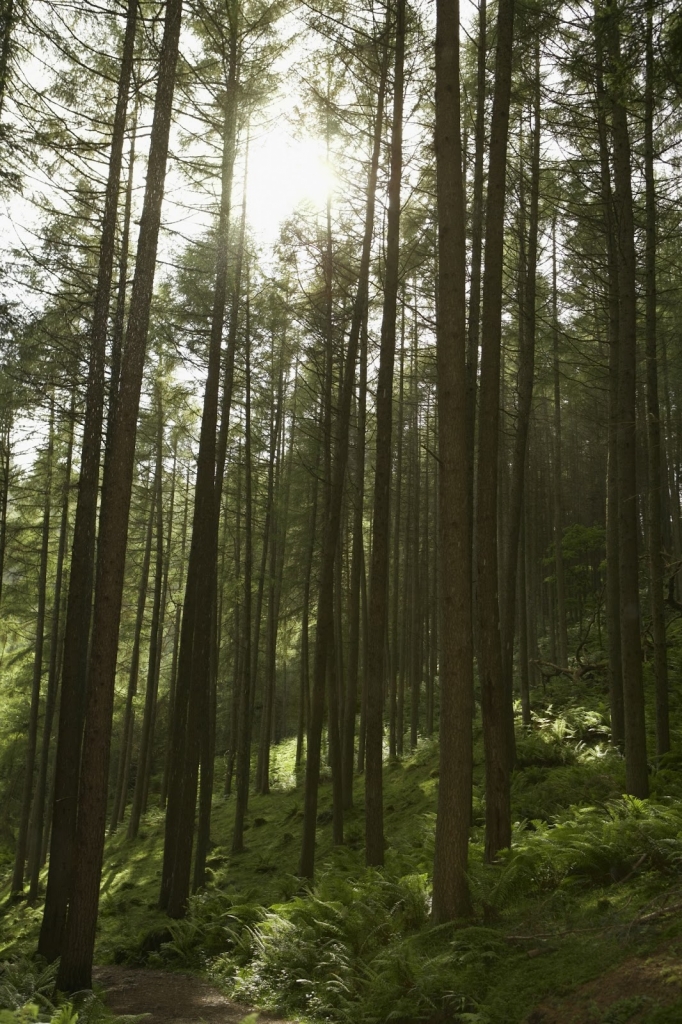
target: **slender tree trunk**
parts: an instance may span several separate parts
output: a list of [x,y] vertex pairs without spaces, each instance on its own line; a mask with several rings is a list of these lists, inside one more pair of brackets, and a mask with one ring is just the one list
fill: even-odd
[[247,286],[245,341],[245,421],[244,425],[245,495],[244,511],[245,521],[244,588],[244,606],[242,673],[239,702],[236,767],[236,800],[235,819],[231,851],[236,854],[244,852],[244,821],[247,807],[250,770],[251,698],[251,692],[254,681],[252,677],[252,576],[253,554],[252,464],[251,411],[251,348],[248,287]]
[[321,451],[321,444],[317,442],[316,459],[312,480],[312,494],[310,520],[303,590],[303,599],[301,633],[301,683],[299,709],[299,719],[295,767],[300,768],[303,750],[304,732],[310,721],[310,667],[309,644],[309,615],[312,572],[315,548],[318,510],[319,474]]
[[128,286],[128,271],[130,239],[130,226],[131,220],[138,110],[136,102],[131,133],[128,162],[128,170],[121,237],[117,291],[112,333],[109,399],[107,418],[107,435],[111,432],[117,402],[125,322],[126,301]]
[[392,619],[392,657],[389,702],[389,759],[396,759],[402,748],[402,739],[399,732],[398,695],[398,679],[401,661],[401,638],[399,630],[399,619],[401,584],[400,564],[401,560],[401,522],[404,407],[404,351],[405,329],[405,298],[403,290],[401,313],[401,332],[399,380],[398,391],[398,407],[396,433],[395,508],[393,526],[393,596]]
[[618,520],[618,482],[617,467],[619,310],[617,250],[614,219],[606,114],[607,99],[603,81],[603,64],[601,32],[596,33],[596,54],[597,123],[599,137],[601,192],[607,260],[608,347],[608,395],[606,549],[606,610],[608,645],[610,702],[612,741],[615,746],[622,746],[624,741],[623,690],[620,627],[620,602]]
[[[236,756],[238,732],[239,701],[242,667],[242,653],[245,645],[242,640],[242,609],[238,596],[234,603],[233,631],[233,680],[232,684],[229,746],[227,751],[224,796],[230,797]],[[243,461],[240,442],[236,463],[235,503],[234,580],[237,591],[243,587],[241,579],[242,568],[241,555],[242,525],[242,478],[241,469]]]
[[132,748],[135,711],[134,700],[137,693],[142,633],[148,586],[153,534],[154,518],[157,501],[157,479],[155,478],[151,490],[142,567],[139,587],[133,646],[121,737],[117,782],[113,802],[110,832],[115,832],[119,823],[124,818],[128,794],[130,764]]
[[61,500],[61,519],[58,545],[50,637],[50,654],[40,758],[30,826],[28,849],[29,901],[33,903],[37,899],[41,864],[41,853],[45,823],[45,806],[50,755],[50,746],[59,681],[60,653],[63,638],[61,629],[62,591],[63,572],[69,523],[69,505],[75,423],[74,396],[69,414],[69,432]]
[[384,292],[376,405],[376,450],[374,484],[374,507],[372,525],[372,547],[369,580],[368,692],[366,722],[365,777],[365,861],[368,866],[381,866],[384,862],[382,761],[383,757],[383,715],[385,674],[385,641],[388,618],[388,597],[391,471],[392,467],[392,409],[400,244],[400,191],[402,172],[402,154],[405,30],[405,0],[396,0],[396,16],[393,112],[392,122]]
[[367,695],[368,634],[368,608],[367,577],[364,550],[361,572],[361,585],[362,657],[360,682],[361,696],[360,719],[358,735],[357,771],[360,773],[364,772],[365,760],[365,726]]
[[[501,601],[501,621],[503,666],[508,705],[513,705],[513,658],[516,621],[517,571],[519,563],[519,542],[523,510],[528,441],[534,382],[536,329],[536,280],[537,274],[540,174],[540,140],[541,130],[540,61],[539,42],[535,42],[533,111],[534,123],[531,147],[530,203],[527,252],[523,235],[525,231],[525,197],[522,190],[522,203],[520,287],[521,300],[519,314],[520,321],[516,429],[514,439],[506,529],[506,555],[503,571]],[[509,717],[510,730],[508,736],[510,763],[515,761],[515,740],[512,713]]]
[[[175,521],[175,500],[177,473],[177,455],[178,437],[176,432],[173,444],[173,459],[167,533],[163,563],[162,592],[158,631],[158,642],[155,663],[155,674],[153,684],[156,696],[153,709],[147,746],[147,754],[144,764],[144,785],[142,795],[141,813],[145,814],[147,810],[153,765],[154,741],[159,708],[158,693],[160,679],[164,637],[172,546]],[[161,530],[163,523],[162,517],[158,522],[157,528]]]
[[264,530],[262,576],[262,581],[266,574],[265,558],[269,556],[269,582],[268,623],[266,643],[266,671],[263,690],[263,698],[256,778],[256,791],[262,794],[269,793],[269,756],[274,696],[276,653],[276,610],[275,606],[276,576],[278,556],[277,549],[277,527],[275,507],[275,494],[279,492],[278,483],[280,469],[277,455],[283,416],[283,377],[284,367],[281,363],[277,393],[273,397],[274,407],[271,411],[271,432],[268,471],[266,526]]
[[54,445],[54,395],[50,403],[49,437],[46,461],[46,479],[41,534],[41,540],[38,582],[36,633],[26,751],[25,770],[20,817],[13,872],[10,887],[10,895],[15,897],[23,892],[25,863],[27,854],[30,817],[34,783],[43,659],[47,590],[47,581],[52,489],[52,468]]
[[560,383],[559,341],[556,241],[556,216],[552,226],[552,335],[553,357],[554,399],[554,447],[553,486],[553,527],[556,591],[557,640],[558,644],[557,656],[560,667],[566,667],[568,662],[567,621],[562,543],[563,537],[563,511],[562,490],[563,484],[562,461],[561,402]]
[[158,685],[161,638],[160,630],[162,613],[164,562],[163,497],[163,410],[160,381],[157,381],[156,389],[157,415],[157,444],[155,478],[156,528],[154,589],[147,676],[143,717],[139,746],[136,778],[127,837],[132,840],[137,837],[147,781],[147,763],[149,756]]
[[520,693],[523,725],[528,729],[531,725],[530,686],[529,624],[528,607],[527,551],[526,538],[525,508],[522,513],[519,548],[518,578],[519,582],[519,649]]
[[[182,609],[179,602],[176,607],[173,635],[173,647],[168,697],[168,734],[165,746],[166,750],[159,802],[159,806],[162,810],[166,808],[167,797],[172,758],[172,745],[171,741],[173,722],[173,711],[175,703]],[[188,520],[189,510],[190,468],[188,464],[186,474],[183,519],[181,533],[179,574],[179,578],[182,582],[184,575]]]
[[[189,895],[197,785],[201,745],[201,717],[208,712],[211,636],[216,586],[217,549],[222,478],[218,484],[216,466],[219,455],[216,445],[221,365],[221,346],[227,299],[228,273],[228,242],[235,149],[237,69],[236,42],[233,38],[230,55],[223,127],[221,198],[217,236],[215,279],[208,360],[200,436],[192,527],[178,659],[178,670],[170,736],[173,759],[170,766],[160,904],[173,917],[184,916]],[[233,362],[236,332],[231,323],[227,355],[228,367]],[[238,254],[237,292],[242,258]],[[228,421],[232,387],[230,380],[227,414]],[[210,734],[214,725],[204,722]],[[210,816],[210,801],[204,812]]]
[[3,418],[2,427],[2,448],[1,452],[2,462],[2,489],[0,493],[0,607],[2,600],[2,595],[7,538],[7,513],[11,466],[11,445],[12,413],[9,409]]
[[92,639],[88,661],[89,679],[73,861],[79,867],[74,876],[57,983],[62,992],[90,988],[105,830],[109,754],[120,615],[125,567],[125,554],[134,463],[137,421],[148,334],[166,168],[183,0],[168,0],[159,61],[159,73],[150,142],[146,187],[140,226],[135,273],[122,364],[117,413],[113,424],[103,481],[98,545]]
[[438,210],[438,307],[436,325],[437,391],[439,434],[438,534],[440,553],[440,737],[439,780],[433,878],[433,916],[436,924],[471,914],[467,875],[473,756],[472,718],[473,708],[472,559],[467,406],[464,200],[460,122],[459,2],[436,1],[436,183]]
[[353,805],[353,783],[356,719],[360,657],[360,628],[361,580],[364,544],[363,532],[364,522],[364,488],[366,432],[367,354],[367,324],[362,329],[357,407],[355,466],[355,477],[350,578],[348,678],[345,693],[345,703],[343,741],[343,807],[349,810]]
[[500,0],[498,8],[496,68],[490,135],[483,297],[477,496],[477,589],[479,656],[486,770],[486,824],[485,857],[492,861],[498,851],[509,846],[511,841],[509,722],[511,712],[503,680],[498,593],[498,480],[502,293],[506,167],[513,42],[514,0]]
[[[617,467],[618,481],[620,605],[625,738],[626,780],[627,792],[642,798],[648,796],[648,779],[641,644],[638,567],[638,536],[636,454],[636,365],[637,355],[636,260],[631,175],[630,139],[626,111],[619,96],[612,92],[610,96],[613,138],[614,202],[618,232],[619,330]],[[620,32],[614,3],[608,5],[610,59],[615,67],[620,66]]]
[[412,498],[413,504],[411,517],[412,529],[410,544],[412,551],[412,569],[408,594],[410,623],[409,634],[410,642],[409,657],[410,701],[410,750],[416,749],[418,738],[421,686],[421,667],[419,658],[421,597],[420,592],[420,581],[421,563],[419,547],[420,531],[420,499],[421,487],[419,405],[418,372],[418,345],[415,303],[415,319],[413,341],[411,396],[413,421],[411,434],[412,450]]
[[[469,455],[469,494],[472,535],[474,527],[474,494],[476,407],[477,383],[480,336],[481,276],[484,214],[484,161],[486,137],[485,113],[486,107],[487,12],[486,0],[478,0],[477,78],[474,165],[473,196],[471,215],[471,275],[469,295],[469,315],[467,345],[467,444]],[[475,572],[474,564],[471,572]]]
[[67,603],[62,674],[62,694],[59,717],[50,852],[46,897],[37,952],[51,963],[61,954],[68,907],[72,887],[78,790],[82,742],[91,615],[93,574],[105,384],[104,379],[105,350],[113,268],[119,189],[127,107],[133,64],[138,0],[128,0],[126,28],[122,53],[105,199],[97,281],[90,338],[90,352],[86,390],[86,404]]
[[359,339],[367,303],[370,260],[374,221],[374,214],[386,81],[386,62],[384,58],[379,86],[374,131],[373,150],[370,168],[361,259],[336,423],[337,432],[331,482],[329,512],[322,545],[317,615],[317,627],[310,715],[308,730],[304,816],[301,858],[299,872],[303,877],[312,878],[314,873],[316,825],[322,727],[324,715],[324,701],[329,650],[333,643],[334,624],[333,619],[334,569],[340,526],[341,510],[347,461],[350,410]]
[[663,582],[664,568],[662,550],[662,463],[657,351],[657,293],[656,270],[657,239],[653,125],[654,101],[653,7],[652,0],[648,0],[646,14],[645,137],[646,245],[645,265],[646,281],[646,328],[648,483],[649,594],[651,606],[656,700],[656,749],[659,756],[668,752],[670,748],[667,650]]

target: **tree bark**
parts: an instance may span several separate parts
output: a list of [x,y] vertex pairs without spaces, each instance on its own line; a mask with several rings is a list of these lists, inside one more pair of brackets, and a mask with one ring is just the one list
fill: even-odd
[[7,513],[11,465],[11,445],[12,413],[9,408],[3,417],[2,426],[2,490],[0,494],[0,605],[1,607],[7,537]]
[[[223,128],[220,207],[217,230],[214,292],[206,379],[200,436],[191,537],[178,658],[178,669],[170,735],[173,758],[170,766],[160,904],[173,917],[184,916],[189,895],[197,785],[201,743],[201,710],[208,711],[211,631],[216,590],[216,565],[222,478],[218,481],[217,462],[220,456],[216,439],[217,433],[221,367],[221,346],[227,299],[228,275],[228,243],[236,134],[237,42],[233,36],[230,54]],[[231,327],[227,354],[228,368],[233,360],[236,336]],[[232,386],[230,380],[227,414],[228,421]],[[241,258],[238,254],[237,278],[241,270]]]
[[343,809],[350,809],[353,805],[353,781],[360,653],[361,618],[360,614],[361,582],[364,542],[363,534],[364,518],[364,485],[366,442],[367,351],[367,329],[365,324],[362,331],[361,342],[356,427],[356,443],[354,473],[354,494],[350,578],[348,674],[345,695],[343,742]]
[[[636,364],[637,356],[636,259],[632,192],[630,139],[626,110],[621,98],[612,88],[609,96],[611,107],[613,139],[614,199],[615,216],[618,232],[619,330],[617,463],[618,485],[620,605],[625,738],[626,790],[641,799],[648,795],[648,780],[640,624],[638,565],[638,532],[636,458]],[[615,4],[611,1],[608,5],[609,56],[614,69],[620,66],[620,32]]]
[[303,877],[312,878],[314,873],[318,788],[320,768],[320,753],[329,649],[333,646],[333,623],[334,569],[340,527],[341,509],[347,463],[350,410],[359,339],[367,303],[371,244],[373,233],[375,200],[382,127],[386,76],[386,61],[384,55],[379,85],[374,130],[373,149],[370,167],[361,259],[336,422],[336,437],[330,493],[329,511],[322,544],[317,614],[317,626],[310,714],[308,730],[303,832],[299,872]]
[[498,9],[496,70],[490,137],[483,290],[482,349],[480,384],[479,435],[477,492],[477,596],[480,676],[486,770],[486,821],[485,858],[491,861],[500,849],[508,847],[511,841],[509,722],[511,711],[503,678],[498,592],[498,493],[502,293],[507,142],[511,83],[514,13],[514,0],[501,0]]
[[393,519],[393,574],[391,672],[389,687],[389,759],[396,760],[399,752],[398,675],[400,670],[401,640],[399,628],[399,620],[401,585],[400,573],[401,561],[401,521],[404,407],[404,346],[405,324],[405,298],[403,290],[401,310],[401,337],[399,367],[398,402],[396,432],[395,507]]
[[392,119],[384,291],[376,404],[376,445],[372,531],[372,545],[369,580],[369,628],[365,763],[365,861],[368,866],[379,866],[384,864],[383,807],[383,720],[386,636],[388,619],[388,594],[391,472],[392,466],[392,409],[400,244],[400,199],[402,168],[405,30],[405,0],[396,0],[396,11],[393,113]]
[[33,903],[37,898],[45,822],[45,810],[50,753],[50,746],[59,681],[60,657],[63,637],[61,623],[63,573],[69,522],[69,506],[75,421],[75,396],[73,396],[69,415],[69,432],[61,500],[61,517],[57,556],[50,637],[50,654],[39,767],[33,804],[28,849],[29,903]]
[[50,852],[46,897],[37,952],[50,962],[60,956],[72,884],[78,789],[81,756],[92,598],[93,571],[105,385],[104,374],[106,340],[115,247],[115,235],[125,126],[133,63],[137,15],[137,0],[128,0],[126,27],[122,53],[105,198],[97,280],[92,321],[80,474],[75,516],[66,616],[62,676],[62,694],[59,717]]
[[124,818],[128,795],[130,765],[132,749],[135,712],[134,700],[137,693],[142,633],[148,587],[152,545],[154,520],[157,498],[157,482],[155,478],[151,489],[142,566],[138,594],[138,598],[128,686],[122,726],[117,781],[113,799],[112,814],[109,828],[111,833],[115,832],[119,824]]
[[251,693],[254,681],[252,677],[252,577],[253,553],[252,448],[251,425],[251,347],[248,286],[247,284],[245,339],[245,414],[244,433],[245,491],[244,513],[245,521],[244,589],[244,620],[243,627],[244,645],[242,659],[242,675],[239,700],[236,768],[236,804],[232,846],[232,852],[238,854],[244,852],[244,821],[247,807],[250,769],[251,707]]
[[[533,129],[531,147],[530,203],[527,252],[523,236],[525,213],[522,209],[520,260],[521,286],[517,410],[506,526],[506,557],[503,572],[501,602],[502,647],[504,674],[508,705],[513,704],[513,659],[516,616],[517,572],[519,561],[519,541],[523,511],[529,428],[534,384],[536,329],[536,308],[540,174],[541,101],[540,90],[540,58],[539,41],[535,43],[533,94]],[[515,763],[515,741],[512,715],[509,723],[511,727],[508,736],[510,763]],[[519,173],[525,174],[522,165]]]
[[436,181],[438,212],[438,301],[436,325],[437,391],[439,434],[438,534],[440,547],[440,766],[433,878],[433,917],[436,924],[471,915],[467,875],[473,756],[472,718],[473,710],[472,565],[467,408],[464,202],[460,118],[459,3],[436,0]]
[[663,579],[664,574],[662,528],[662,461],[657,352],[657,278],[656,266],[657,250],[656,191],[654,171],[654,146],[653,129],[654,103],[653,4],[648,0],[646,12],[646,61],[644,139],[646,214],[645,290],[646,294],[645,328],[646,340],[648,474],[648,492],[649,596],[651,605],[656,703],[656,751],[659,756],[668,752],[670,745],[667,651]]
[[161,648],[161,629],[164,573],[163,488],[163,409],[160,379],[156,383],[157,423],[155,485],[156,520],[155,527],[155,564],[154,587],[144,711],[140,737],[136,777],[127,835],[128,839],[135,839],[138,833],[147,781],[147,763],[150,756],[150,748],[158,685]]
[[[168,721],[167,738],[165,746],[166,752],[159,801],[159,805],[162,810],[166,808],[168,788],[172,758],[172,746],[171,739],[173,723],[173,711],[175,702],[182,608],[180,602],[177,602],[173,632],[173,647],[168,697]],[[189,511],[190,469],[188,464],[186,474],[183,519],[181,531],[179,577],[182,582],[184,576],[188,520]]]
[[612,742],[615,746],[622,746],[624,741],[623,690],[620,630],[620,590],[618,556],[618,485],[617,462],[619,315],[617,250],[611,182],[608,133],[606,119],[607,98],[603,80],[603,51],[601,33],[596,31],[596,71],[597,119],[600,159],[600,184],[607,258],[608,352],[608,395],[606,541],[606,609],[608,648],[610,707]]
[[50,401],[49,437],[46,459],[46,476],[41,534],[40,556],[38,578],[36,633],[26,751],[21,809],[12,878],[10,885],[10,897],[16,897],[23,892],[24,878],[35,770],[43,660],[47,591],[48,556],[52,497],[52,467],[54,447],[54,395]]
[[74,875],[57,984],[63,992],[91,988],[93,955],[104,842],[109,756],[117,650],[138,412],[149,325],[166,168],[183,0],[167,0],[144,198],[117,407],[103,479],[91,648],[88,661],[89,680],[73,862],[79,869]]
[[558,664],[562,667],[567,667],[568,649],[564,567],[562,546],[563,534],[563,510],[562,491],[563,487],[560,377],[557,278],[556,243],[556,217],[553,222],[552,237],[552,331],[554,398],[554,455],[553,478],[553,532],[556,587],[557,651]]

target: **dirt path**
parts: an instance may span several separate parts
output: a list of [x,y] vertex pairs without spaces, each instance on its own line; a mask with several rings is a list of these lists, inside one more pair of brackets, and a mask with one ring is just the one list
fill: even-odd
[[[119,1014],[149,1014],[143,1024],[239,1024],[251,1012],[249,1008],[230,1001],[206,982],[192,975],[118,966],[95,967],[93,973],[94,981],[104,989],[106,1003],[113,1012]],[[286,1024],[280,1020],[267,1014],[260,1014],[257,1019],[264,1024]]]

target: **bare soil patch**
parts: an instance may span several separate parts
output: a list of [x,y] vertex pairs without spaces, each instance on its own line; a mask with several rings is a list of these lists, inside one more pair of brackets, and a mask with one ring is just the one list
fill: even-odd
[[629,958],[607,973],[578,987],[566,996],[547,999],[528,1015],[526,1024],[612,1024],[638,1024],[655,1010],[661,1010],[660,1020],[666,1024],[682,1024],[682,948],[677,943],[648,956]]
[[[230,1001],[208,983],[193,975],[112,965],[93,968],[94,981],[103,988],[105,1003],[116,1014],[150,1014],[145,1019],[145,1024],[238,1024],[254,1010],[248,1007]],[[286,1024],[269,1014],[259,1014],[258,1020],[265,1024]]]

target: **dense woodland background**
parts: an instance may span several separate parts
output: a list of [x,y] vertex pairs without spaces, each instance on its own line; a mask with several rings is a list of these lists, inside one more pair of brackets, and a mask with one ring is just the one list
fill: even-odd
[[[552,987],[538,975],[514,1011],[468,970],[506,972],[500,921],[519,913],[521,934],[565,934],[601,912],[669,920],[654,900],[671,898],[682,857],[679,768],[682,581],[682,322],[680,318],[682,16],[671,2],[570,4],[506,0],[477,6],[396,1],[138,0],[3,0],[0,4],[0,702],[0,857],[6,880],[7,957],[37,948],[66,992],[90,987],[93,956],[206,968],[249,998],[317,1019],[384,1020],[396,1005],[404,1020],[516,1020]],[[617,956],[618,941],[602,934],[599,949],[580,939],[585,969]],[[126,935],[112,947],[107,914]],[[132,882],[147,894],[130,904]]]

